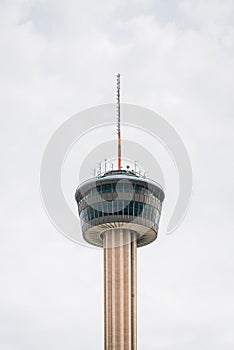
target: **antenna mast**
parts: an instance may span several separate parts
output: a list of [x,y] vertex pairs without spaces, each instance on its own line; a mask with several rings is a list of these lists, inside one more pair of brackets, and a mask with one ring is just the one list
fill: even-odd
[[117,77],[117,124],[118,142],[118,170],[121,170],[121,138],[120,121],[120,74],[118,74]]

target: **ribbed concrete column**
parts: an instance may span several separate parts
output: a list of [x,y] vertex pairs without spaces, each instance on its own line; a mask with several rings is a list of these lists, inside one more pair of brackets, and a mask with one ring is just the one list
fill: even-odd
[[137,246],[136,239],[136,235],[133,231],[117,228],[108,230],[103,234],[104,246],[104,285],[105,325],[105,350],[137,350],[137,320],[136,311],[137,307],[136,300],[137,296],[136,283]]

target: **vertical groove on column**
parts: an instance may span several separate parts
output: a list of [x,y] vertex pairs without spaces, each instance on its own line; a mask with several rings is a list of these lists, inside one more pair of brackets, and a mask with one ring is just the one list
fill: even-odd
[[124,283],[124,338],[125,348],[126,350],[131,349],[131,295],[131,260],[130,251],[131,246],[130,235],[129,231],[125,231],[125,244],[123,248],[124,250],[124,277],[123,275]]
[[120,341],[122,345],[121,349],[125,350],[124,349],[125,345],[124,338],[124,277],[123,279],[124,273],[124,233],[122,229],[120,233],[119,231],[120,241],[120,293],[121,297],[120,304],[120,320],[121,328]]
[[107,350],[108,348],[108,343],[107,345],[108,338],[108,334],[107,336],[108,331],[107,312],[107,304],[106,300],[108,299],[108,288],[105,287],[107,283],[107,263],[106,261],[107,257],[107,253],[105,248],[107,237],[104,240],[104,301],[105,299],[104,306],[104,349]]
[[113,349],[120,349],[122,350],[121,337],[122,328],[121,321],[120,312],[121,314],[121,280],[122,278],[120,266],[121,261],[120,260],[120,254],[122,247],[120,247],[120,236],[123,234],[119,231],[116,235],[114,231],[114,243],[116,246],[112,249],[114,249],[115,265],[115,271],[112,271],[112,275],[115,281],[115,313],[113,316],[115,320],[115,333],[114,344]]
[[115,231],[111,229],[111,249],[109,252],[108,260],[111,265],[112,266],[110,279],[111,283],[111,288],[110,292],[112,293],[112,304],[108,304],[108,312],[110,309],[111,314],[112,324],[111,333],[112,339],[111,341],[113,350],[117,349],[115,342],[116,338],[116,290],[118,286],[116,284],[115,273],[116,275],[116,268],[115,264],[116,258],[115,244],[116,246],[115,237]]
[[131,244],[132,245],[131,254],[131,269],[132,267],[131,280],[132,290],[131,294],[132,310],[132,350],[137,350],[137,253],[137,243],[133,236]]

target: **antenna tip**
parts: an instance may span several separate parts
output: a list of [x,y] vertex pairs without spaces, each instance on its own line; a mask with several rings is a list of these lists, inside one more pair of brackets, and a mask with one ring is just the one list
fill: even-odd
[[117,88],[119,91],[120,87],[120,73],[118,73],[117,76]]

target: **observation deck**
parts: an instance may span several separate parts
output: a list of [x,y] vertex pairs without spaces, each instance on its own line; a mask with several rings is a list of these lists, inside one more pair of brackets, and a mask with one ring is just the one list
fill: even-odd
[[160,185],[152,180],[142,177],[133,171],[123,170],[112,170],[84,182],[78,186],[75,196],[81,221],[83,237],[88,243],[98,247],[103,247],[103,233],[109,229],[118,228],[130,230],[136,233],[137,245],[139,247],[146,245],[152,242],[157,238],[158,228],[164,196],[164,192]]

